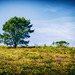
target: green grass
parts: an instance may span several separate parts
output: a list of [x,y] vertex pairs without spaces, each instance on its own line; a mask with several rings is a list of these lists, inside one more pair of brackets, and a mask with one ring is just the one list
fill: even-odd
[[28,46],[24,48],[18,47],[16,49],[12,47],[4,46],[0,46],[0,75],[75,75],[75,48],[73,47],[51,47],[53,46],[47,47],[38,46],[40,47],[31,46]]

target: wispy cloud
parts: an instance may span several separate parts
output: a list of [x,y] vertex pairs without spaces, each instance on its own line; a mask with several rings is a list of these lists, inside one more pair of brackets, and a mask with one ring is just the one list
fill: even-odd
[[58,10],[54,9],[49,9],[46,11],[55,12]]
[[50,4],[46,9],[45,7],[45,11],[50,12],[56,12],[61,9],[58,7],[58,8],[54,6],[50,6]]
[[[50,42],[50,41],[54,41],[55,39],[55,41],[59,40],[63,40],[68,41],[71,43],[73,42],[75,35],[74,37],[75,31],[74,33],[75,27],[75,20],[74,22],[75,17],[60,17],[55,19],[49,20],[36,20],[31,22],[36,26],[34,26],[36,37],[35,35],[35,39],[38,40],[42,41],[41,42],[37,42],[38,44],[42,44],[46,42],[49,46]],[[39,38],[36,39],[37,36]]]
[[45,11],[48,12],[56,12],[57,10],[58,9],[50,8],[46,8]]

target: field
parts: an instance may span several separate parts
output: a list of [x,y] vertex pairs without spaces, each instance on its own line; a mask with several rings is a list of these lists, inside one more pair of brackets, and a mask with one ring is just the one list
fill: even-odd
[[0,46],[0,75],[75,75],[75,47],[57,47],[47,46],[49,47],[42,46],[36,47],[38,46],[34,47],[36,46],[28,46],[24,48],[18,47],[16,49],[12,47],[2,46]]

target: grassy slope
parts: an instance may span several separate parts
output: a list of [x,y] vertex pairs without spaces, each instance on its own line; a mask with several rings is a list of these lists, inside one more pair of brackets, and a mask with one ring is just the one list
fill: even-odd
[[41,47],[37,48],[39,47],[33,48],[28,46],[27,48],[15,48],[17,49],[5,47],[4,46],[2,47],[1,45],[0,50],[0,75],[2,74],[3,75],[3,74],[6,75],[11,75],[9,74],[14,75],[12,74],[17,75],[27,75],[25,74],[30,75],[61,75],[59,74],[64,75],[75,75],[75,48],[69,47],[65,47],[61,48],[57,47]]

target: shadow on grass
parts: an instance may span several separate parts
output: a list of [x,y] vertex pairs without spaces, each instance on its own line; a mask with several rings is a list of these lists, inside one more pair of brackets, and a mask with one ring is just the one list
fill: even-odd
[[[13,46],[7,46],[7,47],[4,47],[4,48],[7,48],[7,49],[13,48],[13,49],[16,49],[16,48],[29,48],[30,50],[31,48],[41,48],[42,46],[18,46],[15,48]],[[3,48],[3,47],[2,47]]]
[[34,46],[18,46],[15,48],[12,46],[9,46],[5,47],[1,47],[4,48],[10,49],[13,48],[13,49],[20,48],[37,48]]
[[22,47],[18,47],[21,48],[35,48],[35,46],[20,46]]

